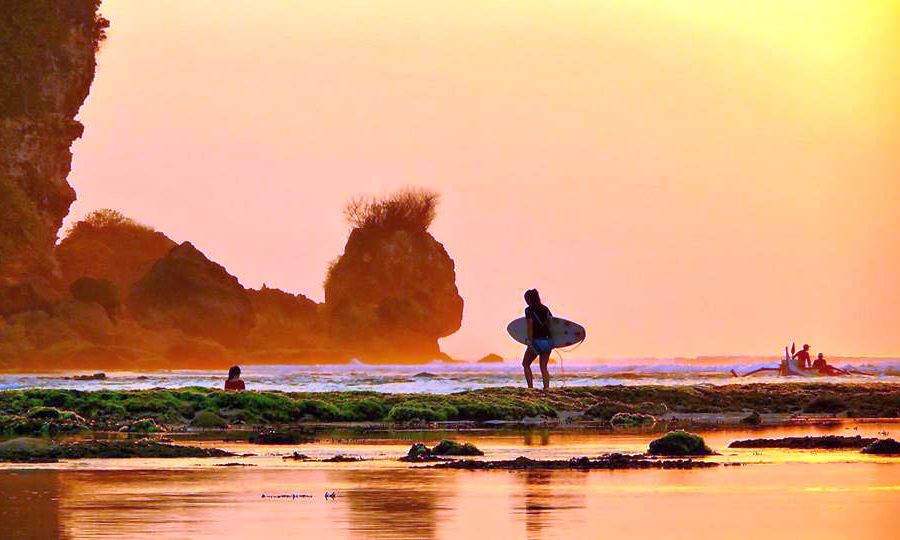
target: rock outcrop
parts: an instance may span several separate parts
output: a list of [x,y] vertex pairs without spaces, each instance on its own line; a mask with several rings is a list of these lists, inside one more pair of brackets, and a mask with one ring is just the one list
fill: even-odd
[[258,290],[251,289],[247,292],[255,314],[255,325],[247,340],[247,346],[257,350],[314,349],[322,346],[320,307],[317,303],[301,294],[293,294],[265,286]]
[[61,270],[63,282],[68,285],[83,277],[110,280],[122,294],[127,293],[135,282],[148,273],[154,264],[169,253],[177,244],[162,233],[140,224],[115,211],[106,209],[93,212],[84,219],[74,224],[56,248],[56,255]]
[[248,294],[235,277],[228,273],[222,266],[211,261],[188,241],[173,248],[164,258],[154,264],[150,271],[132,286],[126,304],[130,315],[146,327],[153,329],[173,327],[190,336],[211,339],[223,345],[232,347],[241,345],[254,324],[254,313]]
[[87,95],[95,73],[95,54],[108,22],[97,14],[99,0],[7,0],[0,11],[0,216],[0,289],[17,288],[16,294],[0,294],[0,302],[11,296],[18,300],[31,297],[31,305],[0,306],[0,312],[18,311],[38,307],[53,299],[63,291],[53,253],[57,232],[76,194],[66,180],[71,164],[70,143],[82,134],[83,126],[74,118]]
[[378,361],[419,361],[438,357],[440,352],[437,340],[458,330],[462,321],[463,301],[456,288],[454,263],[443,246],[427,230],[430,218],[423,222],[389,218],[397,195],[370,205],[382,209],[387,206],[388,217],[380,220],[357,220],[360,225],[353,229],[342,254],[331,267],[325,283],[325,302],[328,313],[332,342],[365,360]]

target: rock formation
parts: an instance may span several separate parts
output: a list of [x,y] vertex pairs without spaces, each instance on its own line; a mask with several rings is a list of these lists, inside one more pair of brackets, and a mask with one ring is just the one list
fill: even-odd
[[[11,306],[17,310],[28,309],[53,298],[62,290],[53,253],[57,232],[76,194],[66,180],[71,164],[70,144],[82,134],[83,126],[74,118],[89,91],[95,69],[95,53],[108,22],[97,14],[98,0],[6,0],[0,12],[0,216],[0,288],[18,288],[11,296],[20,301],[30,297],[32,305]],[[0,306],[0,312],[11,312],[10,306]],[[0,294],[0,302],[10,295]]]
[[128,296],[127,305],[130,315],[146,326],[152,328],[174,327],[191,336],[211,339],[227,346],[237,346],[241,344],[254,324],[254,312],[248,295],[237,279],[226,271],[224,267],[211,261],[188,241],[173,248],[163,259],[157,262],[146,275],[134,284]]
[[325,283],[325,300],[333,343],[366,360],[381,361],[420,361],[438,357],[440,352],[437,340],[458,330],[461,324],[463,304],[455,283],[455,267],[444,246],[435,240],[427,230],[433,216],[436,195],[425,192],[402,192],[387,198],[366,203],[361,210],[358,203],[349,207],[348,212],[356,226],[352,231],[342,254],[331,267]]
[[56,248],[56,253],[64,283],[68,285],[83,277],[110,280],[123,295],[128,292],[133,284],[147,273],[155,263],[169,253],[177,244],[165,235],[130,219],[113,210],[100,210],[92,213],[82,220],[74,224]]
[[322,346],[321,327],[319,305],[302,294],[295,295],[278,289],[268,287],[264,285],[260,290],[247,290],[256,318],[254,327],[247,341],[247,346],[256,350],[293,349],[314,349]]

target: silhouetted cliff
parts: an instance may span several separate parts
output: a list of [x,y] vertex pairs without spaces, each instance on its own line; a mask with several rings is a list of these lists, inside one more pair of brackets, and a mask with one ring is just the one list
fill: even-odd
[[0,290],[0,313],[7,314],[57,298],[62,289],[53,252],[57,232],[76,193],[66,180],[71,164],[70,144],[82,134],[83,126],[74,118],[89,91],[95,69],[95,52],[108,22],[97,14],[98,0],[5,0],[0,11],[0,216],[0,289],[13,289],[5,294]]
[[325,283],[325,302],[329,318],[331,339],[336,347],[344,348],[365,360],[412,361],[433,359],[441,355],[437,340],[455,332],[461,326],[463,303],[455,283],[455,265],[443,246],[427,230],[434,216],[437,196],[429,192],[406,191],[373,201],[351,203],[346,213],[356,226],[352,231],[342,254],[331,267]]
[[177,244],[165,235],[146,226],[137,223],[118,212],[106,209],[93,212],[84,219],[74,224],[56,248],[56,254],[64,283],[67,285],[82,277],[87,277],[110,280],[122,294],[127,294],[133,284],[147,273],[157,261],[167,255]]
[[255,322],[254,312],[248,294],[235,277],[229,274],[224,267],[211,261],[188,241],[173,248],[164,258],[156,262],[147,274],[133,285],[126,300],[129,314],[143,325],[150,328],[174,328],[192,336],[211,339],[225,346],[237,346],[242,344]]

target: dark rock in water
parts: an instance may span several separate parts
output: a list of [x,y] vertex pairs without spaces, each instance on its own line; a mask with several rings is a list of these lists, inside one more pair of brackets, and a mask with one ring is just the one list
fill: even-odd
[[0,462],[55,462],[61,459],[69,459],[144,458],[218,457],[233,457],[233,453],[213,448],[204,448],[162,443],[146,439],[138,440],[103,440],[81,441],[56,444],[51,443],[44,447],[0,447]]
[[255,321],[253,309],[247,293],[235,277],[231,275],[221,266],[209,260],[189,242],[185,242],[174,248],[162,259],[155,263],[149,272],[133,285],[126,304],[130,314],[146,326],[153,328],[172,326],[192,336],[211,339],[227,346],[241,345]]
[[438,375],[433,374],[428,372],[420,372],[414,375],[413,374],[413,378],[438,378]]
[[485,454],[471,443],[461,443],[445,439],[441,441],[430,450],[433,455],[471,456],[481,456]]
[[107,376],[104,372],[95,373],[90,375],[77,375],[70,377],[66,377],[67,380],[76,380],[80,381],[97,380],[106,380]]
[[230,463],[216,464],[213,466],[222,467],[255,467],[258,465],[252,464],[241,463],[235,462],[228,462]]
[[284,460],[290,460],[301,461],[308,460],[311,458],[306,455],[295,451],[290,455],[281,457]]
[[325,283],[325,303],[329,318],[331,334],[335,344],[366,360],[375,361],[417,361],[433,359],[440,353],[438,339],[449,335],[460,328],[464,303],[456,288],[454,263],[445,249],[427,230],[435,211],[436,196],[423,192],[401,192],[385,199],[348,207],[348,214],[355,226],[350,235],[343,253],[330,268]]
[[93,212],[72,226],[56,248],[56,255],[59,261],[64,283],[74,285],[80,277],[95,278],[112,284],[118,292],[127,293],[135,282],[147,274],[156,262],[166,256],[176,243],[160,232],[138,223],[114,210],[104,209]]
[[492,353],[490,353],[478,360],[477,363],[503,363],[503,358],[499,355]]
[[340,454],[332,457],[321,460],[323,462],[341,463],[342,462],[355,462],[366,461],[362,458],[357,456],[347,456]]
[[762,417],[758,412],[754,411],[745,418],[741,419],[741,423],[749,425],[760,425],[762,422]]
[[286,432],[271,430],[264,430],[258,434],[250,437],[249,442],[254,444],[275,445],[282,445],[297,444],[310,442],[314,439],[309,435],[291,432]]
[[729,444],[729,448],[778,448],[801,449],[836,449],[863,448],[874,442],[876,438],[864,438],[860,436],[840,436],[831,435],[827,436],[786,437],[775,439],[751,439],[735,441]]
[[897,441],[891,438],[881,439],[873,442],[864,448],[861,452],[866,454],[881,455],[895,455],[900,456],[900,442]]
[[662,437],[651,442],[649,445],[648,453],[652,455],[675,456],[695,456],[712,455],[713,451],[706,445],[702,437],[698,435],[680,430],[676,430],[668,433]]
[[484,461],[464,460],[449,462],[433,465],[434,468],[476,470],[589,470],[650,469],[688,469],[717,467],[719,463],[689,460],[658,460],[648,459],[642,456],[628,456],[620,454],[611,454],[598,458],[578,457],[567,460],[534,460],[521,456],[513,460],[495,461]]
[[629,404],[602,398],[584,412],[585,416],[591,418],[612,423],[614,417],[621,415],[614,426],[623,427],[633,427],[653,423],[657,420],[653,415],[665,415],[668,409],[664,403],[645,402],[638,404]]
[[204,428],[224,428],[228,427],[228,421],[227,421],[215,413],[211,411],[204,410],[197,413],[189,424],[193,427]]
[[399,458],[399,461],[418,463],[426,462],[447,461],[447,459],[433,454],[432,450],[423,443],[415,443],[410,448],[406,456]]

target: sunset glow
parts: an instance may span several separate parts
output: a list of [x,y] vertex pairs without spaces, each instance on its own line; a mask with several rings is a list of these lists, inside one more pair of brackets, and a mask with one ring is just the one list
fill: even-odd
[[554,313],[579,320],[590,335],[575,357],[772,353],[791,340],[810,341],[829,354],[900,355],[900,151],[900,5],[893,0],[625,1],[304,2],[217,0],[106,0],[100,9],[112,22],[89,97],[78,116],[86,131],[76,144],[70,182],[79,193],[67,224],[98,208],[113,207],[180,240],[190,240],[248,286],[270,285],[322,300],[325,269],[342,252],[348,229],[340,213],[346,201],[360,193],[378,194],[410,184],[434,189],[443,196],[432,231],[454,259],[460,292],[466,303],[461,330],[441,343],[451,356],[474,359],[490,352],[519,355],[521,348],[504,333],[506,322],[521,315],[523,290],[536,286]]

